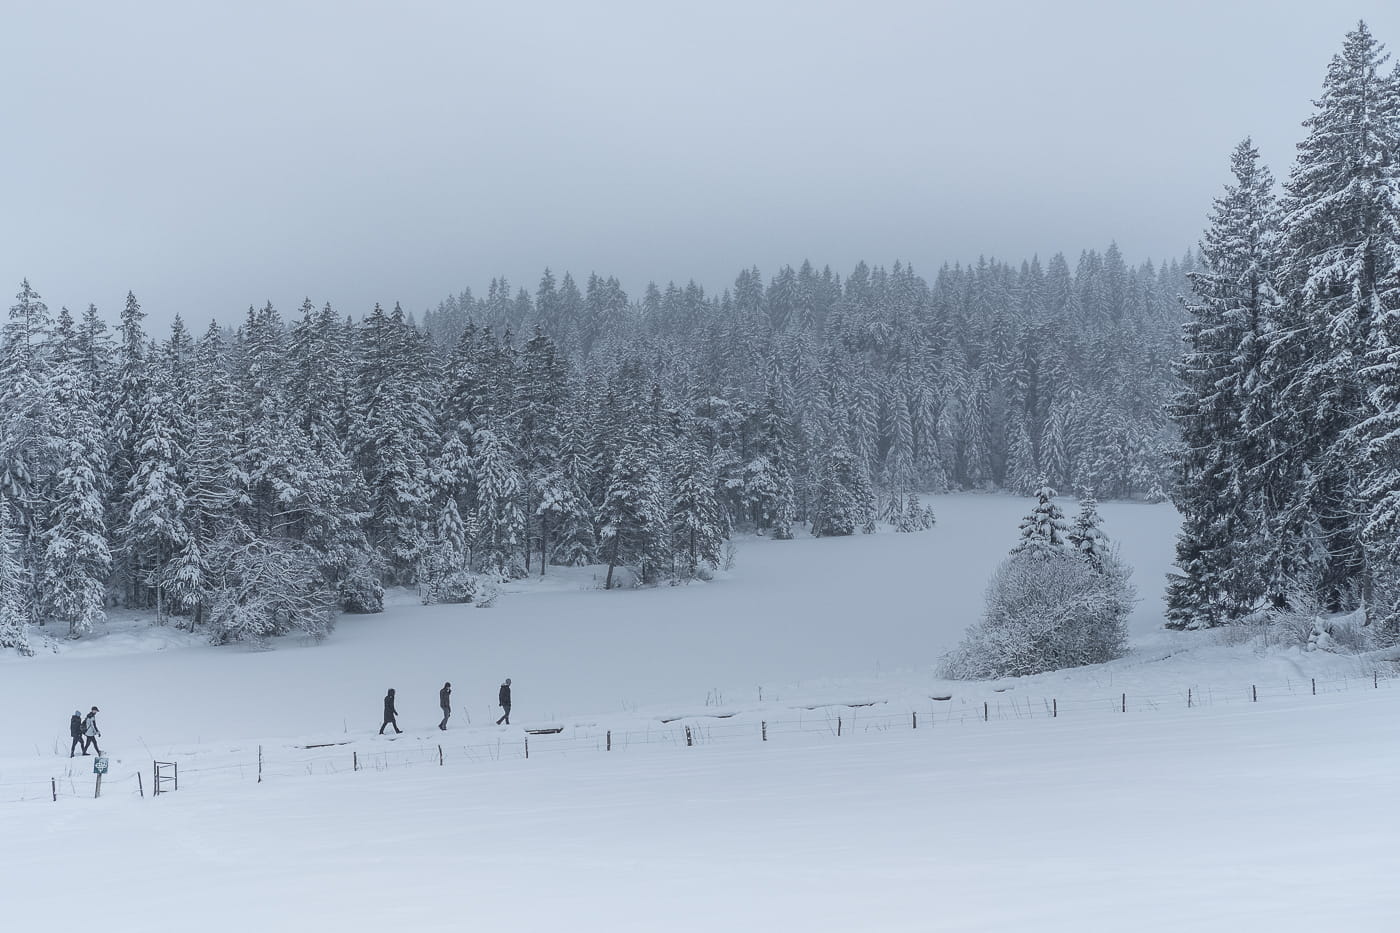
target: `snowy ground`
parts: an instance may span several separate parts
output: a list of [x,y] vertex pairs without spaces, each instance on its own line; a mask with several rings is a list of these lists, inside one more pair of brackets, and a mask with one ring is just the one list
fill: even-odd
[[[1378,801],[1394,792],[1400,685],[1358,659],[1293,652],[1265,654],[1161,630],[1161,591],[1177,521],[1170,507],[1105,503],[1106,530],[1120,542],[1144,598],[1133,621],[1134,652],[1114,664],[1001,684],[940,683],[930,669],[979,611],[983,581],[1012,542],[1027,501],[987,495],[937,497],[939,526],[927,534],[743,543],[736,568],[709,585],[598,593],[587,570],[516,586],[491,609],[397,605],[382,617],[350,618],[320,647],[284,642],[271,651],[209,648],[177,632],[113,623],[114,634],[28,660],[0,658],[0,703],[11,714],[0,734],[0,910],[11,929],[33,929],[75,903],[68,878],[76,873],[107,930],[183,925],[206,929],[588,929],[1002,930],[1335,929],[1367,921],[1383,929],[1400,910],[1400,896],[1385,880],[1400,864],[1393,844],[1400,817]],[[68,713],[97,703],[112,767],[101,800],[93,800],[89,763],[64,757]],[[153,757],[181,763],[181,790],[155,801],[137,796],[136,772],[148,777]],[[405,735],[393,741],[374,736],[383,689],[396,686]],[[496,684],[514,678],[516,727],[489,726]],[[436,730],[436,687],[451,679],[460,710],[446,736]],[[532,737],[527,761],[522,729],[549,725],[564,731]]]

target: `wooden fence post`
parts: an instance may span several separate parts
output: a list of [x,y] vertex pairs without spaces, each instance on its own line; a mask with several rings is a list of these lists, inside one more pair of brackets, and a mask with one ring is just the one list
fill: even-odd
[[1052,697],[1052,718],[1057,718],[1057,699]]
[[912,728],[916,730],[917,728],[917,711],[912,711]]
[[140,773],[139,769],[136,774],[138,781],[138,789],[142,798],[144,798],[144,790],[141,771]]
[[439,763],[442,767],[444,763],[444,759],[442,747],[439,743],[438,747],[439,757]]
[[1121,701],[1121,710],[1124,714],[1126,711],[1126,693],[1123,693]]
[[984,700],[984,722],[989,721],[989,709],[988,702]]
[[525,757],[528,761],[529,756],[528,735],[525,737],[524,744]]
[[[53,802],[56,802],[57,798],[56,791],[56,779],[51,777],[51,787]],[[138,773],[138,779],[139,777],[139,771]]]
[[761,731],[762,741],[767,742],[766,731],[766,721],[761,721]]
[[1188,687],[1188,708],[1192,708],[1192,688]]
[[688,725],[685,728],[685,732],[687,747],[691,747],[693,744],[693,739],[691,729]]
[[611,733],[608,729],[606,736],[606,750],[610,752],[611,750]]
[[838,725],[837,736],[840,737],[842,733],[842,718],[838,715]]
[[257,783],[261,783],[262,779],[263,754],[261,744],[258,747],[258,770]]
[[1251,685],[1252,702],[1257,702],[1257,685]]
[[1311,682],[1311,687],[1312,695],[1316,696],[1316,679],[1312,677]]
[[1373,671],[1373,688],[1378,689],[1378,671]]
[[358,756],[357,751],[352,751],[353,770],[357,772],[359,770],[358,763]]

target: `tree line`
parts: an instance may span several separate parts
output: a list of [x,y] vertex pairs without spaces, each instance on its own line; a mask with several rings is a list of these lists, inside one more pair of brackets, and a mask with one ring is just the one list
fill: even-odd
[[357,320],[308,301],[288,321],[272,304],[250,309],[235,329],[212,322],[196,337],[178,316],[166,335],[148,335],[140,303],[129,294],[114,332],[94,307],[52,314],[36,290],[24,281],[0,343],[0,645],[29,650],[34,629],[80,638],[114,605],[147,610],[225,642],[329,631],[337,611],[378,612],[386,585],[417,585],[427,600],[470,601],[489,582],[567,565],[605,564],[605,586],[699,578],[723,560],[724,542],[736,528],[784,537],[872,532],[879,521],[908,532],[934,522],[918,494],[955,488],[1033,491],[1041,479],[1106,497],[1163,497],[1175,430],[1165,414],[1181,320],[1177,301],[1195,260],[1129,267],[1114,244],[1077,259],[945,266],[929,284],[909,266],[857,267],[845,278],[805,262],[765,280],[751,268],[720,294],[673,284],[629,298],[616,279],[590,275],[583,288],[546,270],[533,294],[496,279],[482,299],[465,290],[416,319],[379,306]]
[[1322,613],[1361,610],[1385,641],[1400,637],[1400,68],[1385,72],[1386,50],[1361,22],[1330,63],[1294,165],[1280,192],[1250,139],[1241,142],[1232,155],[1233,183],[1217,198],[1191,279],[1187,350],[1178,367],[1184,387],[1172,410],[1183,436],[1174,495],[1184,520],[1177,546],[1179,572],[1168,582],[1169,625],[1186,629],[1224,624],[1259,611],[1300,609]]

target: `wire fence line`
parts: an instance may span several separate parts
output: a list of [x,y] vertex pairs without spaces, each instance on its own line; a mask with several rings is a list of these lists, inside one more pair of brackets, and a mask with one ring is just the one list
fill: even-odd
[[[1393,670],[1376,670],[1365,676],[1320,679],[1303,677],[1229,687],[1190,685],[1164,692],[1138,693],[1125,689],[1099,695],[1018,695],[1013,687],[961,697],[929,695],[926,707],[888,711],[888,700],[733,713],[697,713],[641,726],[631,723],[618,730],[595,724],[545,732],[527,730],[524,735],[475,743],[425,741],[405,748],[369,747],[354,739],[310,746],[278,745],[273,756],[258,745],[256,759],[223,762],[226,752],[194,752],[180,759],[179,775],[189,791],[234,782],[332,775],[365,770],[381,771],[406,767],[459,765],[587,752],[623,752],[633,745],[697,746],[744,740],[764,742],[791,735],[828,735],[836,739],[850,734],[936,728],[941,725],[1118,715],[1258,703],[1290,697],[1325,696],[1393,688],[1400,679]],[[86,759],[72,759],[61,773],[48,778],[0,782],[0,804],[93,798],[95,775],[74,770],[76,763]],[[154,772],[148,767],[141,771],[104,775],[102,796],[154,796]],[[783,718],[762,718],[776,713]]]

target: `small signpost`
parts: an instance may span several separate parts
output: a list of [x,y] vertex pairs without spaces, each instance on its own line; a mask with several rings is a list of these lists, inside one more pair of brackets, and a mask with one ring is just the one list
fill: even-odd
[[96,780],[94,798],[100,797],[102,777],[108,770],[109,761],[107,757],[99,756],[94,759],[93,766],[93,771],[96,776]]

